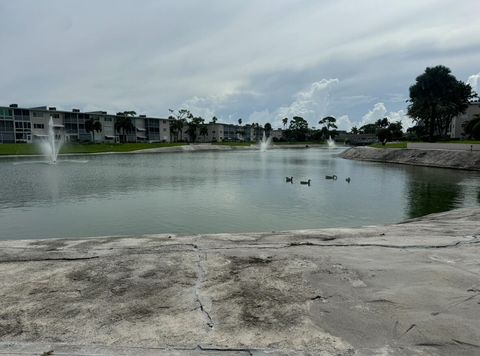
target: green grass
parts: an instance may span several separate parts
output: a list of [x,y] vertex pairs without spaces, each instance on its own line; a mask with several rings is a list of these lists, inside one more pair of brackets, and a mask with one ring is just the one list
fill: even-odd
[[[370,147],[379,148],[407,148],[407,142],[400,142],[396,143],[387,143],[384,147],[382,144],[378,143],[370,145]],[[476,140],[454,140],[450,141],[439,141],[436,143],[440,143],[465,144],[480,144],[480,141]]]
[[322,144],[327,144],[327,142],[325,141],[277,141],[279,142],[275,142],[272,144],[281,145],[306,145],[317,144],[315,145]]
[[463,140],[459,141],[448,141],[443,143],[450,143],[467,144],[480,144],[480,141],[478,140]]
[[230,146],[234,147],[241,146],[247,146],[247,147],[251,145],[253,143],[249,142],[215,142],[217,143],[212,143],[213,145]]
[[[91,153],[114,152],[130,152],[145,149],[179,146],[184,145],[183,143],[151,143],[153,144],[144,143],[108,144],[104,143],[97,144],[67,144],[61,148],[60,154],[86,153],[85,154]],[[0,144],[0,155],[30,155],[41,154],[38,146],[34,144]]]
[[407,148],[407,142],[400,142],[396,143],[388,143],[385,145],[383,145],[380,143],[370,145],[370,147],[379,148]]

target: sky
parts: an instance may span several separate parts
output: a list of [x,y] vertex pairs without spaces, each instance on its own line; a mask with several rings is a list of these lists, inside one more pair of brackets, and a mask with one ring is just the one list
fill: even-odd
[[0,0],[0,99],[0,106],[15,103],[22,107],[53,106],[67,111],[77,107],[83,111],[105,110],[111,113],[127,110],[156,117],[167,117],[170,109],[188,109],[208,120],[217,115],[219,122],[236,123],[240,117],[243,123],[271,123],[273,127],[282,127],[283,117],[303,116],[314,128],[324,116],[336,116],[339,129],[349,130],[388,116],[393,121],[401,120],[405,128],[413,124],[406,114],[409,87],[426,68],[441,64],[450,68],[457,79],[470,83],[476,91],[480,91],[480,2],[476,0],[396,0],[386,1],[374,0],[178,0],[174,1],[154,0]]

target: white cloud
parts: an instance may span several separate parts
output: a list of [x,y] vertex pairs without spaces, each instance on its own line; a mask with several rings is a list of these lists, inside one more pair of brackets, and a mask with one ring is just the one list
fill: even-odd
[[337,118],[337,122],[336,123],[339,131],[340,130],[344,130],[348,132],[353,126],[357,126],[358,129],[358,124],[350,119],[348,115],[342,115],[341,117]]
[[478,73],[468,77],[467,83],[470,84],[474,91],[478,94],[480,94],[479,92],[480,90],[480,73]]
[[390,122],[395,122],[399,121],[402,123],[402,127],[404,131],[408,128],[414,126],[414,122],[407,114],[405,110],[393,111],[388,112],[388,111],[384,103],[380,102],[374,105],[372,109],[365,114],[360,121],[355,121],[351,119],[348,115],[344,115],[338,118],[337,119],[337,125],[339,130],[344,130],[349,131],[354,125],[358,128],[367,124],[375,123],[378,120],[387,117]]
[[299,92],[294,95],[294,100],[290,105],[283,107],[277,108],[275,123],[280,123],[283,118],[286,117],[300,116],[307,120],[310,126],[315,126],[321,118],[328,114],[331,93],[340,83],[339,79],[322,79],[322,80],[312,83],[308,89]]
[[360,127],[367,124],[374,123],[378,120],[387,117],[390,122],[394,122],[401,121],[403,129],[405,130],[410,127],[414,126],[413,120],[408,116],[405,110],[401,110],[394,112],[389,112],[386,108],[384,103],[380,102],[375,104],[373,108],[367,113],[363,116],[361,121],[359,122],[358,127]]

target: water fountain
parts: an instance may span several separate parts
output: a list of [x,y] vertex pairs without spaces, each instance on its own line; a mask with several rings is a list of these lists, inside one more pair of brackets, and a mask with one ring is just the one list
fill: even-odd
[[331,137],[330,135],[327,141],[328,147],[329,148],[335,148],[336,146],[335,142]]
[[56,164],[57,160],[58,154],[63,143],[63,140],[56,140],[55,136],[53,120],[51,116],[48,123],[48,134],[47,139],[41,141],[40,146],[42,152],[49,160],[49,164]]
[[267,150],[271,143],[272,136],[271,138],[271,136],[267,138],[264,130],[263,134],[262,139],[260,142],[260,151],[264,152],[265,151]]

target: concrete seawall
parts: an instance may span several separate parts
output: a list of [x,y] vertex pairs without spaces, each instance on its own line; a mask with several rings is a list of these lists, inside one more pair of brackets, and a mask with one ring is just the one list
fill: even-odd
[[397,149],[383,148],[361,147],[353,147],[343,152],[339,156],[346,159],[378,162],[403,164],[434,167],[470,170],[480,170],[480,151],[443,150],[437,149]]
[[55,355],[339,355],[471,355],[480,352],[480,264],[480,209],[462,209],[412,220],[396,225],[264,233],[200,235],[189,236],[159,235],[73,239],[0,241],[0,354],[17,355],[38,355],[50,351]]

